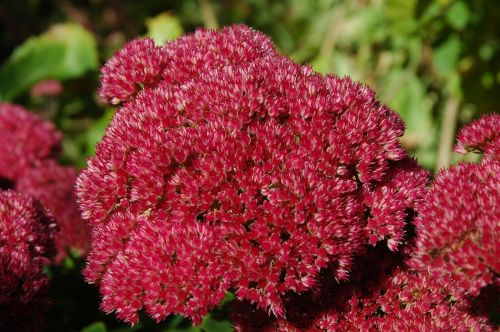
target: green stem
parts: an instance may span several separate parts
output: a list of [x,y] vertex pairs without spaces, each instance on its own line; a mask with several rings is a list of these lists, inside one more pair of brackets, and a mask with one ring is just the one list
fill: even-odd
[[460,104],[460,100],[456,97],[450,96],[447,101],[445,107],[442,120],[441,127],[441,131],[438,150],[438,154],[436,164],[436,172],[445,167],[449,165],[455,133],[458,114]]
[[211,29],[218,29],[218,23],[214,8],[213,7],[210,1],[211,0],[200,0],[200,4],[203,22],[205,27]]

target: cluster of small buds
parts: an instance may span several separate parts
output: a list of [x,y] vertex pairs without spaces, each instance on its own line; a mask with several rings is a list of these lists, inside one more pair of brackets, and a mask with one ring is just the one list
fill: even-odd
[[0,142],[0,177],[5,182],[14,182],[21,177],[24,171],[29,168],[36,167],[39,162],[45,160],[55,158],[59,153],[62,134],[57,131],[52,123],[45,121],[38,117],[28,112],[22,107],[17,105],[6,103],[0,103]]
[[419,210],[420,215],[415,222],[418,234],[417,240],[416,265],[422,269],[427,268],[433,275],[444,283],[459,283],[464,290],[471,295],[476,296],[484,286],[499,283],[500,263],[498,258],[500,254],[500,246],[498,242],[500,235],[500,225],[499,221],[500,211],[500,162],[481,164],[462,164],[440,172],[436,178],[425,202]]
[[51,214],[40,205],[36,200],[13,191],[0,191],[0,331],[37,331],[42,329],[43,313],[48,304],[45,294],[48,289],[48,278],[43,270],[43,266],[49,263],[55,251],[53,240],[56,234],[57,226]]
[[139,91],[156,86],[159,82],[166,82],[173,85],[181,84],[215,68],[221,68],[228,65],[250,62],[262,57],[276,53],[271,41],[263,35],[243,26],[236,26],[221,33],[215,33],[211,31],[199,30],[191,35],[184,36],[165,47],[156,46],[152,39],[140,39],[129,42],[108,61],[102,72],[100,95],[104,101],[114,104],[118,104],[131,98]]
[[496,114],[487,115],[463,127],[459,133],[457,139],[458,143],[455,148],[456,153],[465,154],[472,151],[482,153],[488,158],[493,158],[500,161],[500,114]]
[[77,172],[73,168],[61,166],[56,162],[60,149],[62,134],[57,131],[52,123],[43,120],[20,106],[6,103],[0,103],[0,139],[2,143],[0,147],[0,190],[12,189],[35,198],[48,208],[55,217],[60,229],[56,238],[56,247],[58,252],[55,262],[60,263],[71,249],[83,255],[86,253],[89,240],[89,228],[82,219],[76,203],[76,197],[73,192],[77,176]]
[[478,164],[467,163],[454,166],[439,172],[421,207],[418,208],[419,216],[415,222],[417,230],[416,250],[414,264],[419,269],[426,269],[443,284],[458,284],[463,292],[472,296],[478,296],[482,289],[490,285],[500,286],[500,245],[498,241],[500,234],[500,115],[491,115],[482,118],[464,127],[459,134],[456,150],[460,152],[476,151],[485,153],[485,158]]
[[408,271],[398,268],[393,273],[382,280],[377,287],[365,287],[371,290],[367,294],[362,287],[353,288],[351,297],[347,299],[341,311],[334,310],[324,313],[316,322],[317,331],[493,331],[486,318],[473,316],[469,311],[469,304],[454,298],[450,290],[436,283],[433,277],[423,271],[418,272]]
[[58,252],[55,258],[56,264],[66,257],[68,249],[72,250],[80,256],[84,256],[88,249],[89,239],[89,229],[85,226],[84,222],[81,218],[74,193],[74,188],[77,177],[77,172],[74,168],[60,165],[55,160],[49,160],[42,163],[37,167],[28,169],[24,172],[22,177],[17,181],[15,189],[21,193],[33,196],[52,212],[55,217],[60,230],[59,233],[61,235],[56,237],[56,246]]
[[290,295],[287,299],[287,316],[283,318],[270,317],[264,311],[258,310],[247,302],[236,302],[231,315],[236,332],[276,331],[288,332],[361,331],[494,331],[484,317],[472,315],[470,311],[470,304],[463,301],[459,302],[453,295],[453,291],[436,283],[431,275],[424,271],[417,272],[408,269],[405,264],[408,257],[399,253],[390,252],[386,249],[379,246],[370,249],[355,259],[351,279],[347,282],[337,282],[328,273],[323,273],[316,288],[306,293]]
[[159,321],[173,313],[189,317],[196,323],[232,289],[239,300],[247,301],[277,317],[286,317],[286,295],[291,292],[302,293],[313,289],[322,270],[328,269],[335,279],[344,280],[349,277],[353,258],[369,245],[383,244],[393,251],[398,251],[404,241],[405,228],[414,216],[414,208],[425,192],[427,173],[408,157],[398,141],[405,128],[397,114],[378,102],[372,90],[347,78],[319,75],[307,66],[301,66],[278,54],[267,37],[247,27],[239,25],[216,31],[201,30],[159,47],[147,39],[130,42],[104,66],[100,94],[105,101],[122,104],[77,183],[78,200],[84,217],[92,227],[92,241],[85,271],[87,281],[98,284],[103,298],[101,308],[130,323],[136,323],[140,309]]

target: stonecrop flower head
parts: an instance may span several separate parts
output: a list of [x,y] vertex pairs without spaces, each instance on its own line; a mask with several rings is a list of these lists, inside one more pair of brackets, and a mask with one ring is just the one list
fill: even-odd
[[304,331],[309,332],[338,331],[493,331],[486,318],[472,314],[470,303],[456,300],[448,289],[435,282],[432,276],[425,271],[410,271],[405,265],[406,257],[398,253],[390,252],[385,248],[377,246],[355,259],[351,279],[347,282],[338,282],[323,272],[316,288],[303,294],[292,294],[286,300],[287,316],[283,318],[271,317],[247,302],[239,302],[234,305],[231,315],[236,332],[269,332],[273,331],[294,332]]
[[16,190],[34,197],[53,213],[59,227],[61,236],[57,236],[55,242],[58,253],[55,258],[56,262],[60,262],[66,256],[69,249],[75,250],[79,255],[83,255],[87,252],[90,234],[88,229],[81,218],[79,210],[76,203],[76,197],[73,192],[77,176],[77,172],[73,167],[63,166],[52,160],[41,163],[38,167],[26,170],[23,175],[16,183]]
[[73,168],[59,165],[56,160],[59,154],[62,135],[57,131],[52,123],[43,120],[20,106],[6,103],[0,103],[0,139],[2,143],[0,147],[0,190],[12,189],[31,196],[40,201],[55,217],[60,229],[56,238],[56,245],[58,253],[56,257],[56,263],[60,262],[67,254],[70,249],[74,250],[83,255],[86,253],[89,240],[89,228],[81,218],[76,202],[74,191],[77,173]]
[[480,164],[461,164],[439,172],[421,207],[417,208],[419,215],[415,222],[418,236],[416,242],[415,264],[417,268],[426,269],[443,284],[458,284],[463,292],[476,297],[488,285],[499,287],[500,262],[498,258],[500,254],[500,183],[500,115],[491,115],[480,119],[464,127],[459,134],[456,150],[460,152],[477,151],[485,153],[485,157]]
[[38,202],[31,198],[9,190],[10,191],[0,191],[0,330],[7,331],[40,330],[44,311],[47,305],[45,295],[49,281],[43,270],[43,266],[49,263],[51,258],[54,253],[53,240],[57,231],[57,227],[52,216]]
[[202,30],[159,47],[147,39],[130,42],[104,66],[100,93],[104,100],[113,103],[123,102],[91,159],[77,181],[78,198],[83,215],[92,227],[92,244],[85,271],[87,281],[98,284],[102,295],[102,308],[131,323],[137,322],[140,309],[159,321],[174,312],[189,317],[196,323],[222,300],[227,290],[233,290],[238,299],[248,301],[278,317],[285,316],[284,297],[288,292],[302,293],[315,286],[320,271],[328,268],[333,278],[343,280],[348,278],[353,257],[367,245],[384,244],[395,252],[404,241],[405,226],[413,215],[413,208],[423,194],[428,174],[408,157],[397,139],[405,132],[401,118],[376,100],[372,90],[347,78],[319,75],[307,66],[301,66],[278,54],[268,37],[245,26],[237,25],[217,31]]
[[26,169],[36,166],[40,161],[56,157],[60,149],[61,133],[57,131],[52,123],[45,121],[38,117],[28,112],[22,107],[17,105],[6,103],[0,103],[0,140],[2,143],[0,146],[0,177],[6,181],[16,181]]
[[491,157],[497,160],[500,160],[500,114],[496,113],[484,116],[477,120],[463,127],[460,132],[457,138],[458,143],[455,149],[456,153],[465,154],[471,151],[482,153],[487,157]]
[[144,88],[152,87],[163,81],[173,84],[180,84],[214,68],[221,68],[227,65],[250,62],[266,55],[277,54],[271,41],[263,35],[243,26],[235,26],[230,29],[225,29],[223,33],[214,33],[213,31],[197,30],[194,34],[182,37],[166,47],[156,46],[153,40],[148,38],[131,41],[112,58],[107,63],[102,70],[100,94],[104,101],[115,104],[125,101]]

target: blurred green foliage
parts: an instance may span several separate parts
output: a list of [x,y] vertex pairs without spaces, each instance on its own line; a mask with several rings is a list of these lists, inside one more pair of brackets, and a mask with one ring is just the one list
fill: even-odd
[[0,69],[0,98],[4,100],[11,100],[36,83],[44,79],[54,79],[65,80],[79,77],[88,71],[97,69],[98,63],[96,42],[92,34],[77,24],[66,23],[68,24],[55,24],[45,33],[37,37],[32,37],[16,48],[5,64]]
[[[500,96],[500,1],[490,0],[187,0],[180,1],[55,0],[4,0],[0,5],[0,100],[18,102],[56,123],[65,136],[63,162],[84,168],[88,156],[92,154],[115,110],[99,102],[96,92],[99,82],[99,67],[128,40],[141,36],[151,36],[158,44],[200,27],[216,27],[241,22],[270,35],[280,51],[301,63],[309,63],[319,72],[346,75],[369,85],[377,92],[379,99],[401,114],[407,124],[407,132],[401,141],[427,168],[435,170],[459,159],[450,152],[457,128],[484,113],[498,111]],[[71,263],[51,271],[53,280],[54,308],[50,314],[50,331],[208,331],[230,331],[231,326],[210,316],[198,328],[191,328],[186,321],[174,317],[159,325],[147,319],[131,329],[98,311],[98,296],[95,288],[84,284],[78,271],[83,263],[76,256]],[[29,92],[32,86],[45,78],[63,81],[63,93],[51,96],[39,96]]]

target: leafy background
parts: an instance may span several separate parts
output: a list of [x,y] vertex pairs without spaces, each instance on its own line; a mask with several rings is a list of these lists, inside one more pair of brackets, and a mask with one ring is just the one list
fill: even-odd
[[[87,157],[93,155],[95,144],[101,137],[115,110],[100,102],[96,94],[99,78],[99,67],[128,40],[141,36],[150,36],[160,43],[201,27],[215,28],[238,22],[245,23],[269,35],[281,51],[298,62],[311,64],[317,71],[350,76],[373,87],[380,100],[401,114],[406,121],[407,131],[401,141],[425,167],[434,171],[461,159],[451,152],[457,128],[484,113],[497,112],[500,99],[500,1],[490,0],[226,0],[139,1],[99,0],[3,0],[0,7],[0,100],[20,103],[55,123],[64,134],[62,162],[83,168]],[[49,272],[53,281],[53,306],[48,318],[50,331],[83,331],[87,332],[122,331],[231,331],[231,325],[223,319],[227,307],[224,303],[196,329],[187,322],[175,316],[159,325],[147,319],[131,329],[99,311],[97,290],[82,281],[79,271],[84,261],[74,254],[62,267],[51,267]],[[47,78],[62,82],[62,92],[54,96],[38,96],[32,87]]]

